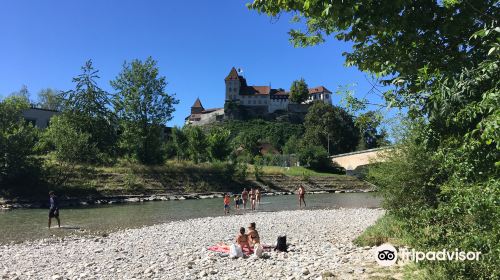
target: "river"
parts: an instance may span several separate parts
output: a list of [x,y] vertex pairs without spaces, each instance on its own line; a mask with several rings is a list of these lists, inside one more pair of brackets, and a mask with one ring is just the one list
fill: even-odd
[[[217,199],[208,199],[148,202],[61,209],[60,214],[62,228],[57,229],[57,222],[53,219],[52,224],[54,228],[50,230],[47,229],[48,210],[40,209],[19,209],[8,211],[0,211],[0,244],[45,238],[53,236],[60,237],[71,235],[104,234],[122,229],[139,227],[172,221],[211,216],[223,216],[222,198]],[[377,197],[372,193],[327,193],[323,194],[306,194],[307,209],[352,208],[375,208],[380,206],[381,199]],[[278,196],[263,196],[262,203],[257,210],[261,212],[272,211],[293,210],[298,209],[297,199],[296,195],[282,195]],[[242,210],[237,214],[243,214],[251,212],[250,210]],[[232,205],[231,216],[237,212]]]

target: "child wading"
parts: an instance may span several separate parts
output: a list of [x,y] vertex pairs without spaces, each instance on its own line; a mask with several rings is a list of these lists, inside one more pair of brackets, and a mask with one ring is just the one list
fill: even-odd
[[229,193],[227,193],[224,198],[224,215],[229,214],[230,206],[231,199]]

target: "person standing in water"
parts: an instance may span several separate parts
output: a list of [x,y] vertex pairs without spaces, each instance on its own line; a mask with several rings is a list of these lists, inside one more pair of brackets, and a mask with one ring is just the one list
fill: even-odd
[[240,196],[238,195],[234,195],[235,208],[238,212],[240,208]]
[[229,214],[231,199],[229,193],[226,193],[225,197],[224,195],[224,215]]
[[255,210],[256,198],[256,192],[254,188],[251,188],[249,195],[250,196],[251,204],[251,210]]
[[256,201],[258,205],[260,205],[261,197],[261,193],[259,188],[257,188],[256,191]]
[[299,205],[300,209],[302,206],[302,202],[304,203],[304,207],[306,207],[305,196],[305,189],[303,185],[301,185],[298,190],[299,201]]
[[57,221],[59,229],[60,228],[59,209],[58,201],[53,191],[50,191],[49,194],[49,199],[50,205],[49,212],[48,227],[50,230],[51,226],[51,222],[52,218],[55,218]]
[[246,209],[246,206],[248,198],[248,192],[246,188],[244,188],[242,193],[241,195],[243,203],[243,209]]

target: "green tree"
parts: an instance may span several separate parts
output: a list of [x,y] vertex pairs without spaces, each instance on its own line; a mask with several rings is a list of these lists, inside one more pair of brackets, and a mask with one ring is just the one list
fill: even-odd
[[300,148],[298,152],[299,160],[301,164],[306,166],[314,170],[323,171],[328,170],[331,165],[331,163],[327,153],[326,149],[321,146],[314,145],[310,144],[303,144]]
[[83,162],[90,162],[94,158],[96,153],[98,153],[95,143],[92,143],[90,134],[76,128],[69,115],[59,115],[51,118],[50,126],[44,131],[43,140],[49,145],[53,147],[53,153],[58,160],[68,163],[75,164]]
[[482,251],[482,260],[475,262],[432,262],[421,264],[431,271],[434,279],[495,279],[500,277],[498,256],[499,222],[498,202],[500,198],[498,175],[500,106],[499,101],[499,28],[496,20],[500,15],[500,8],[497,1],[385,1],[356,3],[323,1],[254,1],[250,7],[275,16],[282,11],[298,12],[297,19],[306,18],[306,32],[291,31],[292,40],[298,45],[311,45],[323,41],[325,35],[334,34],[338,39],[354,42],[353,51],[346,54],[346,65],[356,65],[359,69],[378,75],[384,84],[395,85],[383,94],[389,106],[406,106],[409,113],[409,127],[406,136],[385,162],[369,172],[385,198],[385,206],[403,223],[403,228],[410,237],[411,246],[423,251],[436,251],[442,248],[460,248],[465,251]]
[[380,128],[382,121],[382,117],[380,113],[373,111],[368,111],[361,114],[355,118],[355,125],[359,130],[361,136],[359,140],[358,146],[355,148],[358,150],[362,150],[375,148],[386,145],[389,143],[387,139],[387,134],[385,130]]
[[51,88],[46,88],[38,92],[38,101],[37,105],[41,108],[45,109],[58,111],[62,111],[64,107],[64,97],[62,93],[61,92]]
[[207,147],[209,156],[211,160],[222,161],[226,159],[230,155],[232,148],[230,141],[230,131],[223,128],[215,127],[210,130],[207,136],[207,142],[208,146]]
[[299,79],[301,80],[295,80],[292,84],[290,90],[290,100],[293,102],[298,103],[302,103],[308,99],[309,95],[308,85],[307,84],[303,78]]
[[295,136],[291,136],[285,144],[283,148],[283,153],[286,154],[295,154],[299,152],[300,146],[300,140],[297,136],[293,135]]
[[27,183],[31,183],[37,179],[38,171],[38,161],[34,158],[35,152],[34,148],[37,140],[37,131],[32,125],[27,123],[22,116],[22,112],[30,106],[24,97],[13,96],[0,101],[0,192],[5,191],[7,187],[18,186],[22,186]]
[[350,152],[354,150],[359,140],[359,134],[354,124],[353,117],[340,107],[328,105],[322,102],[314,102],[312,106],[309,109],[304,122],[305,130],[304,139],[305,143],[323,147],[328,151],[328,142],[330,145],[330,154],[336,154]]
[[17,91],[11,93],[10,96],[15,97],[17,97],[23,99],[24,102],[30,105],[31,101],[30,97],[30,93],[26,85],[22,85],[20,89]]
[[189,155],[188,152],[188,140],[186,135],[183,130],[175,126],[172,130],[172,140],[176,156],[178,161],[182,159],[187,159]]
[[185,133],[187,137],[188,143],[188,152],[191,159],[196,163],[203,161],[207,158],[207,141],[206,136],[202,129],[198,126],[189,126],[185,128]]
[[103,90],[98,86],[96,81],[99,77],[98,70],[94,69],[91,60],[88,60],[81,69],[82,73],[71,80],[75,83],[75,89],[64,92],[64,109],[63,113],[68,124],[65,128],[71,127],[72,130],[78,131],[89,135],[91,143],[97,148],[98,152],[94,157],[87,159],[92,162],[100,161],[100,153],[110,156],[114,156],[116,152],[117,131],[116,130],[116,117],[109,109],[111,105],[108,93]]
[[163,127],[172,117],[174,110],[174,105],[178,103],[174,96],[167,93],[165,90],[167,84],[165,77],[159,75],[159,71],[156,61],[149,57],[144,62],[139,60],[134,60],[130,63],[125,63],[122,70],[116,78],[111,84],[117,92],[114,97],[114,106],[117,114],[120,120],[120,125],[122,132],[120,139],[120,144],[126,153],[137,158],[140,162],[149,164],[162,162],[163,158],[161,150],[160,132]]
[[[499,18],[500,14],[496,0],[460,1],[451,0],[443,1],[431,0],[424,2],[407,0],[394,2],[389,0],[361,2],[315,0],[274,0],[266,1],[254,0],[248,7],[261,13],[265,13],[271,16],[277,16],[284,12],[295,14],[293,21],[305,25],[305,30],[293,29],[289,32],[293,45],[302,47],[315,45],[324,42],[327,36],[333,36],[339,40],[354,42],[352,51],[344,53],[347,66],[357,66],[360,70],[375,74],[383,79],[384,84],[392,84],[396,86],[396,90],[389,90],[383,95],[391,105],[409,106],[412,114],[422,114],[421,107],[426,105],[428,95],[421,91],[425,85],[436,81],[436,76],[446,76],[458,74],[463,68],[475,65],[487,57],[489,47],[483,45],[481,40],[470,40],[473,33]],[[430,78],[423,84],[420,78],[423,74]],[[424,74],[421,69],[426,69]]]
[[256,180],[260,180],[263,174],[263,170],[264,160],[262,156],[258,155],[256,157],[255,155],[253,162],[254,162],[253,166],[254,170],[254,175]]
[[256,131],[249,131],[245,130],[245,131],[240,132],[233,142],[235,147],[243,147],[251,156],[251,158],[259,153],[259,144],[261,139],[260,134]]

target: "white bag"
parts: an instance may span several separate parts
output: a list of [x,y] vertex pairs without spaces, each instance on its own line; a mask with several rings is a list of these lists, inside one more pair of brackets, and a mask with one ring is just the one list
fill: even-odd
[[233,244],[230,247],[229,253],[229,257],[232,258],[236,258],[243,257],[243,253],[241,247],[237,245]]
[[263,248],[261,244],[255,244],[254,249],[254,254],[255,256],[260,258],[261,257],[262,257],[263,252]]

